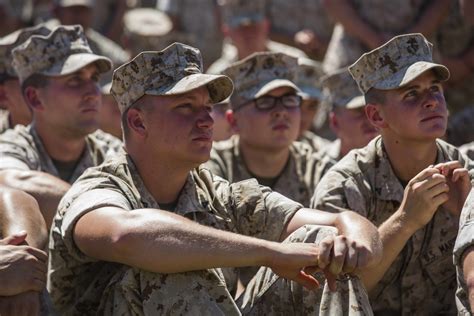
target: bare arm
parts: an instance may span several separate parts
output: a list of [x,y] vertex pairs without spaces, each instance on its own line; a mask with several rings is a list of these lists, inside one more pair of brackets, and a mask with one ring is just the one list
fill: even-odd
[[0,171],[0,185],[24,191],[34,197],[38,203],[46,224],[47,229],[49,230],[60,200],[70,187],[68,183],[58,178],[44,172],[9,169]]
[[339,23],[342,24],[346,32],[350,35],[358,39],[372,50],[384,43],[384,38],[362,19],[352,5],[348,0],[340,0],[336,1],[332,0],[323,0],[323,4],[328,13]]
[[28,234],[26,238],[27,244],[39,249],[47,249],[48,234],[45,222],[41,213],[37,202],[33,197],[22,191],[6,188],[0,188],[0,238],[12,235],[25,230]]
[[471,247],[465,250],[465,252],[462,269],[463,267],[463,270],[464,278],[467,285],[468,297],[471,311],[474,311],[474,246],[471,246]]
[[430,5],[424,12],[417,21],[417,23],[407,30],[407,33],[421,33],[425,35],[425,36],[429,36],[433,34],[449,12],[449,8],[451,4],[451,0],[435,0],[430,3]]

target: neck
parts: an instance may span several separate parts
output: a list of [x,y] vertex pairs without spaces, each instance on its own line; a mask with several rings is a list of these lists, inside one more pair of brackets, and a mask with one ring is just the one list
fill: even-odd
[[349,151],[353,149],[348,143],[343,140],[344,139],[339,138],[340,140],[340,152],[339,157],[344,157]]
[[127,148],[128,151],[135,163],[141,178],[147,189],[153,197],[158,203],[171,203],[177,200],[181,191],[185,184],[191,168],[176,166],[176,161],[169,161],[165,158],[153,156],[152,160],[149,156],[143,155],[144,150],[135,150]]
[[436,141],[424,142],[405,141],[398,139],[394,139],[390,137],[383,137],[384,146],[390,160],[393,169],[397,177],[403,181],[408,182],[421,171],[430,165],[435,164],[437,156],[437,150]]
[[244,59],[245,58],[252,54],[252,53],[257,52],[267,51],[266,43],[265,42],[261,42],[260,44],[256,46],[251,48],[238,48],[238,60]]
[[84,137],[69,137],[64,133],[52,131],[52,127],[42,124],[38,124],[34,123],[33,126],[38,134],[42,142],[45,149],[48,154],[52,159],[67,162],[77,161],[80,157],[84,150],[86,144]]
[[260,177],[269,178],[277,177],[283,170],[289,158],[290,152],[288,147],[281,149],[271,150],[255,147],[240,141],[239,144],[239,148],[243,159],[249,171],[256,176]]

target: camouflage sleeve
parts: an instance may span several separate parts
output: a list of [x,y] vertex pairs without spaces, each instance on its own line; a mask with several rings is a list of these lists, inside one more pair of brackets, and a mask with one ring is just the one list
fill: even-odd
[[212,149],[210,154],[210,158],[204,165],[205,168],[209,169],[212,173],[213,174],[218,176],[229,181],[233,180],[229,178],[228,173],[227,169],[228,169],[224,160],[215,149]]
[[2,139],[0,141],[0,169],[10,169],[33,170],[37,170],[38,166],[37,161],[38,159],[36,153],[28,148],[17,144],[14,140],[10,141]]
[[461,214],[459,226],[459,230],[454,249],[454,263],[457,267],[462,269],[462,257],[464,252],[469,246],[474,245],[474,189],[472,189],[465,203]]
[[90,261],[91,259],[81,252],[74,242],[73,233],[76,224],[80,218],[89,212],[102,207],[117,207],[123,209],[129,210],[132,208],[129,202],[121,192],[107,188],[95,188],[90,190],[86,190],[71,199],[69,199],[67,194],[61,203],[60,209],[62,209],[62,204],[65,207],[59,229],[62,240],[63,239],[65,247],[68,249],[68,253],[80,261]]
[[349,210],[355,211],[365,217],[367,216],[367,209],[366,200],[364,196],[362,187],[357,179],[343,172],[343,171],[332,168],[323,177],[317,186],[310,204],[311,208],[329,212],[337,213]]
[[282,232],[295,213],[303,206],[291,200],[278,193],[272,191],[267,187],[262,186],[254,179],[250,179],[228,185],[226,189],[221,192],[221,198],[229,212],[230,216],[236,225],[237,233],[258,238],[275,241],[279,241]]

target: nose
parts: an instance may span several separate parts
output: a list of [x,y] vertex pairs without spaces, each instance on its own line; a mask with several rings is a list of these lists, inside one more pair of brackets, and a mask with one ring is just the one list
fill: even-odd
[[213,127],[214,121],[210,113],[207,109],[202,109],[199,113],[199,115],[197,121],[197,127],[203,129],[208,129]]
[[444,102],[444,97],[442,93],[436,93],[429,91],[425,94],[425,97],[423,101],[423,106],[426,108],[431,108],[433,109],[440,106],[442,102],[443,104]]
[[101,93],[99,85],[96,81],[92,80],[89,80],[89,81],[86,88],[86,93],[85,97],[88,99],[101,99]]

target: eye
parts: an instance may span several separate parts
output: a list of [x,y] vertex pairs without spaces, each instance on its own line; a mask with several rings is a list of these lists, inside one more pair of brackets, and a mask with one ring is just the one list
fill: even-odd
[[73,87],[77,86],[81,84],[82,80],[79,76],[75,76],[71,77],[67,82],[67,85]]
[[95,82],[99,82],[100,76],[98,73],[94,73],[96,74],[92,75],[91,80]]
[[413,89],[414,90],[410,90],[405,94],[404,98],[414,98],[418,96],[418,91]]
[[433,92],[438,92],[442,91],[441,86],[439,85],[434,85],[430,87],[430,91]]

